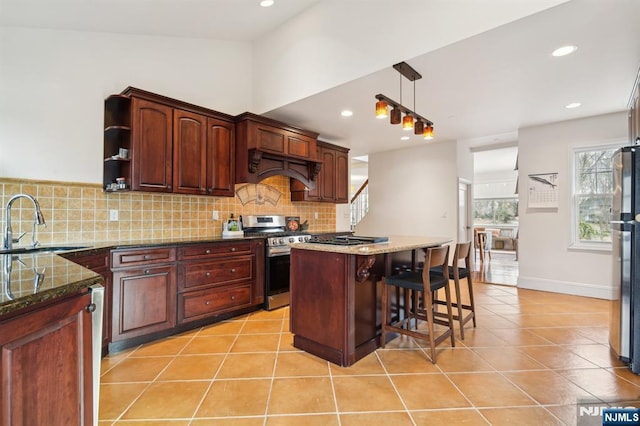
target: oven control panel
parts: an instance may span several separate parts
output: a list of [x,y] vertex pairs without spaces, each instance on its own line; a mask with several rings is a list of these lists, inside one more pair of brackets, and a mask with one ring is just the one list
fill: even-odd
[[310,241],[310,235],[296,235],[294,236],[285,236],[268,238],[267,242],[268,246],[272,247],[283,246],[296,243],[305,242]]

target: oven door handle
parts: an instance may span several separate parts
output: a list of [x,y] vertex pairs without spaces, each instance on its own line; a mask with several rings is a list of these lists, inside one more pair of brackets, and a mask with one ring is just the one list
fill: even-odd
[[290,255],[290,249],[291,248],[288,247],[284,248],[269,248],[268,253],[267,257],[276,257]]

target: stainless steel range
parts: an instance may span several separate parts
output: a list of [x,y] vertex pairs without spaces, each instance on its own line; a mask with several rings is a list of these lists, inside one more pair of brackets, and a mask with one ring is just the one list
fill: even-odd
[[262,236],[266,238],[265,285],[265,309],[270,310],[289,305],[290,272],[290,249],[293,244],[307,241],[312,237],[308,234],[299,230],[300,226],[298,217],[278,215],[246,215],[241,218],[245,236]]

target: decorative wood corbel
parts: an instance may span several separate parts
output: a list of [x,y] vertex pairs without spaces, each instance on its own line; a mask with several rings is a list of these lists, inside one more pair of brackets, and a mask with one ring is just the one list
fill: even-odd
[[315,181],[321,169],[322,163],[320,162],[310,162],[309,165],[309,178],[311,181]]
[[357,256],[358,264],[356,274],[356,279],[358,282],[362,282],[368,279],[370,275],[369,269],[374,265],[375,261],[375,255],[369,255],[367,256]]
[[248,165],[250,174],[251,173],[256,173],[258,170],[259,165],[262,159],[262,155],[263,155],[262,151],[261,151],[253,149],[249,151],[249,163]]

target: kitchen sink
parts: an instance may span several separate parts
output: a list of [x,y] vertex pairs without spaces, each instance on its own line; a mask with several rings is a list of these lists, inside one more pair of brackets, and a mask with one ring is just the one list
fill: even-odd
[[10,249],[1,249],[0,254],[17,254],[40,253],[52,253],[70,251],[88,248],[91,246],[62,245],[58,246],[49,246],[27,247],[22,247]]

